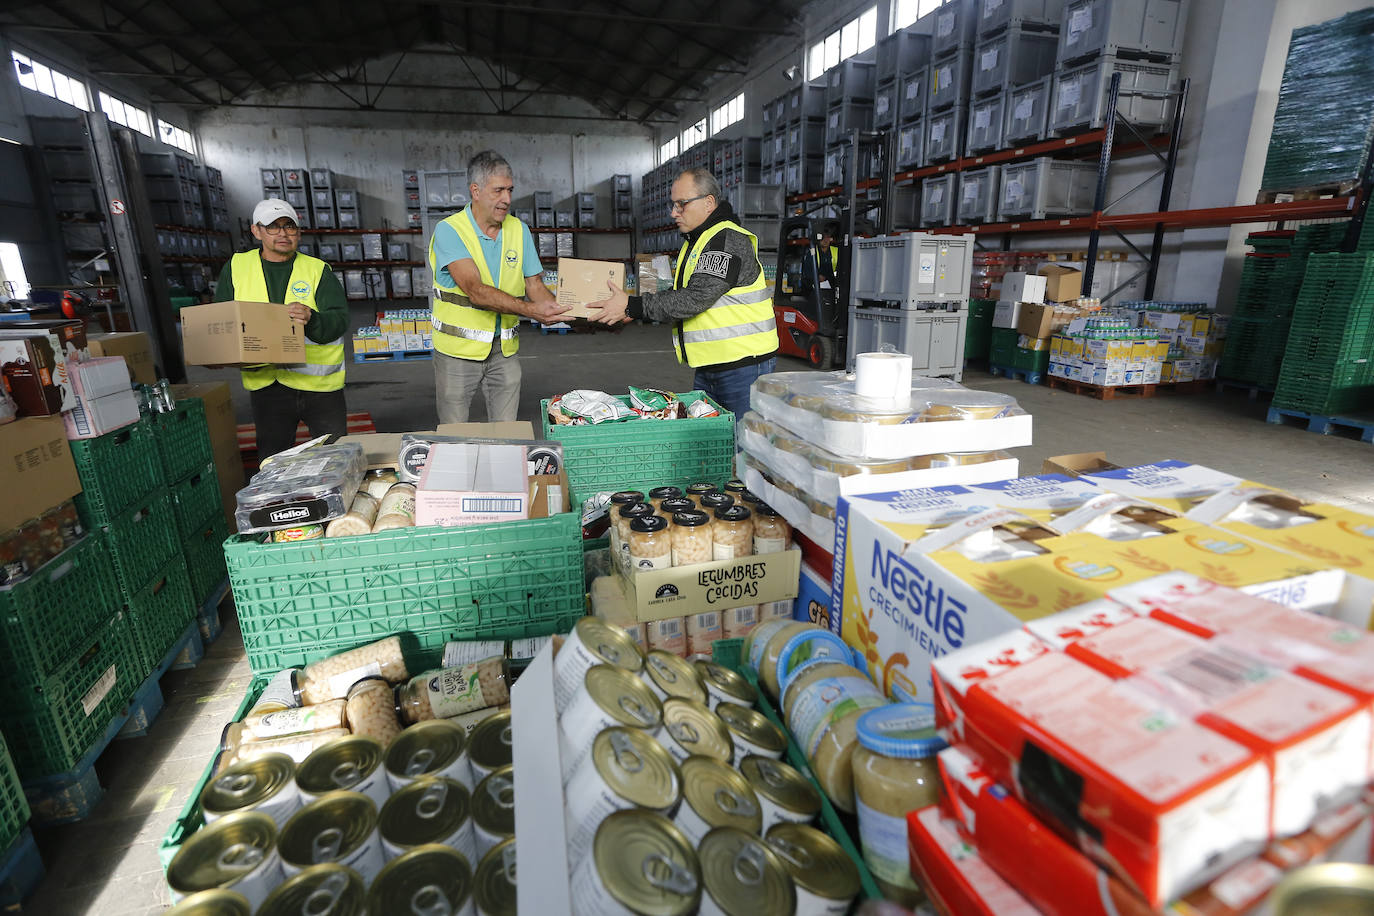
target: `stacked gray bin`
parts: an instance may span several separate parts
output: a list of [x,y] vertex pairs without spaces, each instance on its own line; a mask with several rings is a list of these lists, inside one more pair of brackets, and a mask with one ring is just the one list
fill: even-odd
[[1118,108],[1120,114],[1142,128],[1160,128],[1171,122],[1174,100],[1162,94],[1176,88],[1187,11],[1186,0],[1066,0],[1062,11],[1057,63],[1050,89],[1048,134],[1061,136],[1101,128],[1113,114],[1107,108],[1112,74],[1121,73],[1121,92],[1159,93],[1154,95],[1122,94]]
[[402,170],[402,183],[406,217],[405,228],[420,228],[422,223],[421,214],[421,205],[419,183],[419,170],[414,168],[407,168]]
[[[983,152],[1044,138],[1049,79],[1057,61],[1058,37],[1064,0],[980,0],[980,12],[977,28],[977,43],[973,56],[972,95],[968,132],[968,152]],[[1032,87],[1032,101],[1027,105],[1025,95],[1026,87]],[[1019,111],[1021,116],[1013,122],[1012,111]]]
[[877,63],[851,57],[827,71],[827,109],[825,125],[826,156],[822,176],[822,185],[838,183],[830,181],[832,176],[844,172],[838,164],[845,154],[838,148],[846,143],[854,130],[867,131],[873,129],[874,93],[876,87]]
[[[926,73],[925,93],[926,101],[923,164],[931,164],[958,159],[964,151],[968,106],[971,95],[973,51],[980,0],[952,0],[929,14],[932,32],[932,58]],[[927,215],[923,203],[923,222]]]
[[982,39],[975,49],[972,84],[972,94],[980,97],[1003,92],[1013,87],[1035,81],[1051,73],[1055,67],[1059,38],[1055,31],[1048,31],[1022,25],[1005,27],[1000,33]]
[[925,126],[919,118],[915,120],[900,124],[897,129],[896,156],[894,165],[899,170],[915,169],[923,163],[924,134]]
[[960,104],[939,112],[933,111],[928,112],[925,118],[923,161],[929,165],[951,161],[960,157],[965,138],[967,107]]
[[973,154],[996,150],[1002,148],[1005,122],[1005,106],[1008,94],[1003,91],[986,97],[973,99],[970,104],[966,143],[966,153]]
[[921,201],[921,226],[926,227],[941,227],[954,225],[955,221],[959,175],[953,172],[925,178],[922,184]]
[[633,227],[632,179],[630,174],[616,174],[611,178],[612,194],[612,219],[613,227],[617,229],[629,229]]
[[1001,166],[993,165],[979,169],[967,170],[960,173],[958,201],[956,207],[957,222],[962,225],[978,225],[996,221],[999,199]]
[[[927,32],[929,24],[923,21],[900,30],[879,42],[877,50],[876,84],[874,94],[874,128],[879,130],[891,128],[912,118],[903,116],[902,93],[906,77],[923,71],[929,61],[932,38]],[[914,100],[920,102],[923,110],[924,101],[919,92]]]
[[826,127],[828,75],[824,78],[811,81],[791,89],[774,104],[774,118],[778,123],[775,127],[773,167],[772,177],[776,178],[780,172],[788,194],[821,188]]
[[1048,114],[1051,100],[1050,93],[1053,77],[1049,76],[1009,90],[1004,108],[1005,124],[1002,143],[1007,147],[1044,140],[1047,136]]
[[1039,157],[1031,160],[1007,164],[1002,167],[998,209],[998,220],[1005,221],[1021,219],[1039,220],[1088,214],[1093,211],[1097,182],[1097,163],[1056,160],[1049,157]]

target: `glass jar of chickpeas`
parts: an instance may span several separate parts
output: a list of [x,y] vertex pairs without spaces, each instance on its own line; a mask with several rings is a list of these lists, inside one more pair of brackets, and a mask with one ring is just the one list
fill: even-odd
[[660,505],[660,510],[658,514],[671,521],[672,517],[678,512],[691,511],[695,511],[697,507],[695,503],[688,497],[681,497],[677,498],[664,499]]
[[639,518],[653,516],[656,512],[651,504],[644,502],[621,506],[614,517],[618,552],[614,554],[622,568],[629,568],[630,554],[630,525],[633,520]]
[[745,507],[732,505],[715,510],[712,528],[713,556],[715,560],[727,560],[753,555],[753,527],[751,511]]
[[753,506],[753,552],[757,554],[778,553],[786,550],[791,536],[791,528],[775,509],[766,504],[761,503]]
[[671,537],[668,530],[668,522],[660,516],[651,515],[633,520],[630,527],[630,568],[639,571],[670,568],[673,564],[671,558]]
[[681,489],[675,486],[662,486],[650,490],[648,494],[650,503],[653,507],[656,513],[660,511],[660,505],[664,499],[679,498],[683,496]]
[[685,511],[674,514],[670,531],[672,551],[672,566],[677,567],[686,566],[709,562],[713,559],[713,541],[710,517],[703,512],[695,511]]
[[715,510],[726,508],[734,505],[734,498],[730,495],[718,492],[713,492],[701,495],[697,501],[701,511],[714,515]]
[[689,485],[686,490],[686,496],[691,499],[700,507],[700,498],[711,493],[718,492],[718,488],[713,484],[705,482],[697,482]]

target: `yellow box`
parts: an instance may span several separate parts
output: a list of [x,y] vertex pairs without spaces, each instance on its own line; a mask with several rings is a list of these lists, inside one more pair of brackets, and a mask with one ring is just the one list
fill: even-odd
[[417,329],[417,322],[413,319],[407,319],[402,322],[403,328],[403,332],[409,335],[419,333]]

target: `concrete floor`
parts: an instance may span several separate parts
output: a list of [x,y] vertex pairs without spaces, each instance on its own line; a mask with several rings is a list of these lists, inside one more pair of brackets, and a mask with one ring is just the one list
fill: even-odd
[[[38,833],[48,877],[24,910],[44,914],[98,913],[102,916],[156,913],[169,902],[157,854],[159,842],[212,756],[222,728],[244,694],[251,678],[229,602],[225,605],[225,631],[196,670],[169,673],[162,683],[167,705],[146,738],[115,743],[97,765],[108,792],[90,820]],[[1174,458],[1205,464],[1306,496],[1374,512],[1374,445],[1264,424],[1265,403],[1232,393],[1106,402],[971,372],[963,379],[967,386],[1012,394],[1035,418],[1034,446],[1016,450],[1023,474],[1037,473],[1046,456],[1102,449],[1119,465]],[[665,327],[632,326],[616,334],[543,334],[526,330],[522,336],[523,385],[520,416],[538,425],[539,399],[578,387],[623,391],[630,384],[682,390],[690,386],[692,372],[676,363]],[[369,411],[381,432],[432,428],[436,420],[431,362],[348,364],[349,408]],[[241,420],[248,421],[247,399],[232,372],[192,369],[192,380],[231,379]],[[486,418],[480,398],[474,402],[472,420]],[[783,358],[780,369],[804,369],[798,361]]]

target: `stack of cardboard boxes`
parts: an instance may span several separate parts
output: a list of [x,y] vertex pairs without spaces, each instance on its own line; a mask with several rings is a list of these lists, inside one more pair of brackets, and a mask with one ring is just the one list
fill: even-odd
[[1227,320],[1198,303],[1130,302],[1100,317],[1071,322],[1050,341],[1050,376],[1102,387],[1179,383],[1215,378],[1217,362],[1223,348]]
[[377,325],[361,327],[355,331],[353,339],[354,354],[424,351],[432,349],[432,312],[428,309],[399,309],[377,312]]
[[1097,301],[1081,299],[1081,273],[1075,268],[1051,263],[1043,265],[1038,273],[1008,272],[1002,277],[1001,294],[993,315],[989,361],[994,368],[1018,370],[1028,373],[1032,382],[1049,369],[1051,341],[1055,331],[1098,308]]
[[1217,365],[1225,346],[1225,338],[1229,323],[1229,316],[1217,314],[1203,303],[1141,301],[1123,303],[1123,307],[1133,312],[1140,327],[1158,331],[1161,340],[1167,343],[1167,354],[1163,362],[1161,382],[1183,382],[1215,378]]

